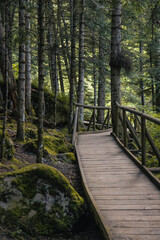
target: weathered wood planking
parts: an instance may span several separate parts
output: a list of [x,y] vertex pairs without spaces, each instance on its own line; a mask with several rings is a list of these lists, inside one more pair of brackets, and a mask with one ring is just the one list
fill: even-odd
[[84,187],[92,209],[97,221],[103,232],[105,239],[120,240],[160,240],[160,191],[152,182],[123,151],[115,141],[113,137],[107,132],[102,133],[82,134],[77,136],[76,150]]

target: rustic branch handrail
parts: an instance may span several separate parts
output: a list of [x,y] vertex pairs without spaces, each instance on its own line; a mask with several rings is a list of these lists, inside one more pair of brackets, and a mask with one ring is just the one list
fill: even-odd
[[131,113],[136,114],[139,116],[144,118],[150,121],[159,125],[160,125],[160,119],[156,118],[144,113],[134,109],[130,107],[120,105],[117,101],[116,103],[117,107],[123,110],[125,110]]
[[111,108],[109,107],[95,106],[88,105],[78,104],[80,103],[74,103],[76,106],[90,109],[97,109],[106,110]]
[[88,128],[88,132],[92,121],[93,121],[93,131],[97,130],[96,129],[96,109],[103,110],[108,110],[108,113],[102,125],[102,130],[105,124],[107,119],[108,119],[107,125],[106,123],[107,128],[109,128],[110,116],[110,112],[111,108],[109,107],[99,106],[95,106],[85,105],[77,103],[74,103],[74,105],[76,106],[75,117],[74,115],[73,130],[72,142],[73,146],[75,144],[77,128],[78,120],[78,113],[79,107],[81,107],[90,109],[94,110],[93,111],[89,124]]
[[[142,165],[146,165],[147,156],[146,155],[146,139],[147,139],[149,143],[153,150],[153,151],[157,158],[159,162],[159,167],[160,165],[160,153],[153,140],[147,129],[146,122],[146,120],[148,120],[158,125],[160,125],[160,119],[156,118],[142,112],[136,110],[130,107],[123,106],[117,102],[116,101],[117,109],[117,128],[115,133],[117,136],[118,138],[119,132],[119,128],[118,119],[120,118],[123,128],[124,143],[124,147],[127,147],[127,128],[128,128],[131,134],[137,145],[142,152]],[[125,112],[129,112],[135,115],[136,118],[141,127],[141,143],[140,143],[136,133],[136,129],[134,129],[131,123],[127,117]],[[121,109],[123,112],[123,120],[118,110],[119,109]],[[139,117],[140,115],[141,119]]]

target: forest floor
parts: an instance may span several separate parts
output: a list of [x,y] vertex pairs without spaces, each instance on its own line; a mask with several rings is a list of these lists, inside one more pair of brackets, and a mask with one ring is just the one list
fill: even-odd
[[[72,240],[103,240],[103,237],[96,224],[93,217],[90,212],[87,203],[86,204],[86,211],[85,215],[78,225],[78,229],[75,229],[75,231],[71,237],[67,238],[63,237],[59,235],[58,236],[48,237],[32,238],[34,237],[28,238],[26,238],[23,233],[21,236],[21,233],[17,234],[16,237],[9,237],[12,236],[11,230],[8,229],[3,226],[0,226],[0,240],[55,240],[67,240],[65,239]],[[73,163],[69,163],[61,161],[59,161],[53,162],[49,157],[48,159],[47,157],[43,159],[43,163],[56,168],[66,176],[70,183],[75,189],[79,194],[85,198],[84,193],[82,187],[80,175],[78,166],[77,162]],[[26,166],[24,165],[32,164],[36,163],[36,155],[32,153],[25,151],[23,144],[16,141],[16,134],[15,130],[9,129],[7,129],[8,132],[12,139],[15,149],[14,159],[18,160],[21,164],[20,168]],[[4,161],[2,166],[0,168],[0,174],[5,172],[14,171],[14,165],[11,166],[9,161]]]

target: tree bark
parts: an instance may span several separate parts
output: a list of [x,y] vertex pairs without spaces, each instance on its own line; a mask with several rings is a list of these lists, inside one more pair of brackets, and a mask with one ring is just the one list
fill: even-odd
[[7,117],[8,101],[8,88],[9,70],[9,52],[8,46],[9,44],[9,15],[8,17],[9,11],[8,7],[9,9],[8,1],[6,1],[5,6],[5,97],[4,114],[3,124],[2,137],[1,148],[1,152],[0,157],[2,161],[4,157],[5,148],[5,144],[6,128]]
[[30,33],[31,29],[30,22],[30,9],[29,4],[30,6],[30,0],[27,0],[27,4],[26,19],[26,61],[25,78],[25,103],[26,111],[30,116],[31,114],[31,54],[30,37]]
[[44,110],[44,10],[45,12],[44,0],[38,0],[38,79],[39,83],[38,96],[38,104],[39,108],[38,109],[38,135],[37,158],[36,162],[39,163],[41,163],[43,158],[43,128]]
[[141,75],[140,82],[141,96],[141,102],[142,106],[145,106],[145,101],[144,92],[144,88],[143,73],[143,62],[142,58],[143,52],[143,45],[141,41],[139,46],[140,48],[140,77]]
[[[100,30],[99,43],[99,71],[98,88],[98,106],[105,106],[105,91],[106,87],[105,80],[105,70],[104,61],[105,63],[104,56],[104,51],[103,47],[104,45],[103,36],[101,36],[101,32]],[[104,121],[104,110],[98,110],[97,117],[97,119],[99,123],[103,123]]]
[[57,48],[57,57],[58,69],[60,84],[61,92],[64,93],[65,92],[64,87],[63,77],[62,72],[61,61],[60,54],[60,50],[58,46]]
[[[11,100],[13,103],[13,108],[16,108],[17,106],[17,87],[12,70],[12,67],[8,59],[9,76],[8,83],[9,92],[9,96]],[[0,57],[0,69],[4,80],[5,82],[5,54],[4,35],[4,25],[3,27],[1,12],[0,14]],[[10,30],[9,32],[9,37],[10,35]],[[8,10],[9,12],[9,9]]]
[[[77,95],[78,97],[78,103],[83,104],[84,104],[84,16],[85,0],[81,0],[80,2],[81,6],[80,5],[81,10],[80,15],[80,21],[79,38],[79,74],[78,91]],[[83,121],[83,109],[81,106],[79,109],[79,116],[82,121]]]
[[25,5],[24,0],[19,0],[19,70],[18,89],[18,111],[17,130],[17,139],[23,141],[24,141],[25,135]]
[[118,57],[118,56],[121,52],[121,1],[119,0],[114,0],[112,1],[113,7],[112,11],[111,36],[111,59],[110,63],[111,69],[111,104],[112,118],[112,122],[113,132],[116,133],[116,129],[117,123],[116,118],[117,120],[117,112],[116,101],[121,102],[121,93],[120,88],[121,80],[120,76],[121,68],[117,63],[117,61],[115,61]]
[[69,102],[69,117],[68,132],[71,133],[72,129],[73,113],[73,109],[74,95],[74,91],[75,73],[75,34],[76,30],[75,19],[75,10],[76,0],[70,0],[70,4],[71,22],[71,31],[70,29],[71,35],[71,58],[70,75],[70,86],[69,97],[70,95]]
[[96,68],[96,59],[95,48],[95,44],[94,33],[93,35],[92,49],[92,53],[93,65],[93,75],[94,89],[94,106],[97,106],[97,83]]
[[[69,64],[70,60],[69,50],[68,43],[68,38],[67,40],[68,35],[65,37],[66,41],[66,46],[64,43],[64,38],[62,30],[61,18],[61,14],[63,17],[62,8],[61,2],[62,1],[58,0],[58,25],[60,38],[61,46],[62,53],[65,65],[67,75],[68,79],[69,82],[70,80]],[[66,24],[63,26],[66,28]],[[65,36],[66,34],[66,29],[65,30]]]

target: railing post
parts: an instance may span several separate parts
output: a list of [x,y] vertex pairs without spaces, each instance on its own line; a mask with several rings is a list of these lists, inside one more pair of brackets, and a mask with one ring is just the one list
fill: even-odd
[[123,128],[124,142],[124,146],[127,147],[127,128],[126,115],[126,110],[123,109]]
[[72,141],[73,146],[75,142],[75,137],[77,128],[77,124],[78,114],[79,107],[77,105],[74,119],[74,122],[73,132]]
[[144,165],[145,167],[146,163],[146,119],[143,117],[141,117],[141,140],[142,154],[142,165]]
[[116,133],[115,133],[118,138],[119,136],[118,137],[119,134],[119,110],[117,105],[116,110]]
[[96,129],[95,126],[96,118],[96,114],[95,113],[96,109],[94,107],[93,109],[93,131],[97,130]]

